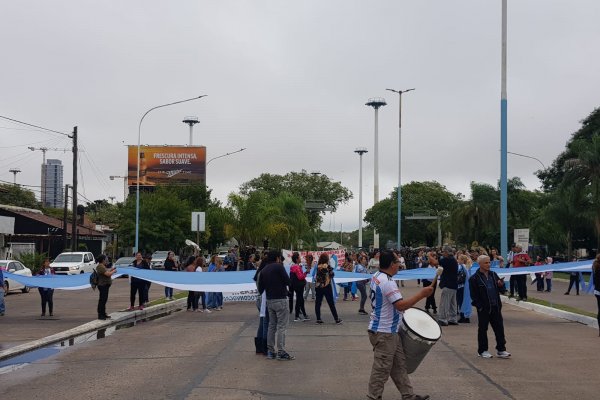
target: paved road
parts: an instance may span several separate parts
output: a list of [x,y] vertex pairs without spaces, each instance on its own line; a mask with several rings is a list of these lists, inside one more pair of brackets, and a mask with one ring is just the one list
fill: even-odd
[[[357,302],[338,302],[344,324],[336,327],[328,313],[324,313],[325,325],[291,322],[288,334],[288,350],[298,358],[291,362],[270,361],[254,354],[253,341],[257,323],[253,304],[226,304],[224,311],[207,314],[181,312],[119,331],[103,339],[78,345],[18,370],[0,375],[0,398],[36,398],[43,395],[49,398],[80,399],[132,398],[155,399],[363,399],[373,356],[366,334],[367,317],[357,315]],[[552,318],[506,305],[504,312],[509,352],[514,353],[511,360],[494,359],[486,360],[476,357],[476,323],[445,328],[443,336],[411,378],[418,393],[430,393],[433,399],[536,399],[597,398],[597,351],[600,339],[596,330],[583,325]],[[400,398],[392,384],[387,384],[385,398]],[[413,284],[403,290],[407,296],[416,290]]]

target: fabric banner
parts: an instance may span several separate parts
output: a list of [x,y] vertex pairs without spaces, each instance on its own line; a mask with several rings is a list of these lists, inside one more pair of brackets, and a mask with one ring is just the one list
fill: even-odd
[[[118,272],[113,278],[126,274],[161,285],[181,290],[212,292],[230,292],[240,293],[230,296],[248,296],[256,290],[256,284],[253,279],[255,271],[245,271],[210,273],[195,273],[171,271],[148,270],[127,267],[118,268]],[[76,275],[49,275],[28,277],[4,272],[6,278],[11,279],[29,287],[42,287],[66,290],[76,290],[89,288],[89,273]],[[539,273],[548,271],[567,272],[587,272],[591,271],[592,260],[559,264],[514,268],[496,268],[492,269],[500,276],[504,277],[517,274]],[[425,279],[430,280],[434,278],[436,270],[432,268],[420,268],[422,269],[403,270],[393,277],[394,280],[408,280]],[[346,283],[370,279],[372,275],[341,271],[335,271],[335,284]],[[313,280],[312,276],[307,276],[308,282]]]
[[[328,250],[326,251],[298,251],[301,258],[301,263],[305,264],[307,255],[310,254],[314,257],[314,261],[317,262],[321,254],[327,254],[331,258],[335,255],[337,258],[338,266],[342,266],[344,262],[345,258],[346,252],[345,250]],[[289,267],[292,263],[291,259],[292,255],[295,251],[289,250],[282,250],[284,258],[284,265]]]

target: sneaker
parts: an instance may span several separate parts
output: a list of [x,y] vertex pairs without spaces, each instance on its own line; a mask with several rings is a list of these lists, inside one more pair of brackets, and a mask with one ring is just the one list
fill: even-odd
[[433,314],[437,314],[437,309],[434,309],[433,312]]
[[340,319],[339,319],[335,321],[336,323],[337,324],[341,324],[343,321]]
[[127,307],[127,311],[133,311],[136,309],[132,306],[128,308]]
[[290,361],[296,359],[294,358],[296,357],[292,356],[286,352],[282,352],[277,354],[276,359],[282,361]]
[[316,320],[316,323],[318,324],[322,324],[325,323],[321,320]]
[[197,309],[196,311],[201,313],[205,312],[201,309]]
[[360,310],[357,312],[361,315],[370,315],[364,310]]
[[305,315],[303,318],[303,321],[310,321],[310,318],[309,317]]
[[144,305],[140,305],[138,308],[138,310],[144,310]]
[[211,310],[207,308],[208,309],[204,309],[204,312],[207,313],[212,313],[212,311]]
[[268,350],[266,358],[271,360],[276,358],[275,354],[273,352],[269,351]]
[[295,317],[293,321],[295,322],[299,322],[302,321],[299,317]]
[[478,356],[484,358],[488,359],[493,357],[493,356],[489,351],[485,351],[483,352],[478,354]]
[[510,358],[511,355],[512,354],[506,351],[500,351],[496,353],[499,358]]

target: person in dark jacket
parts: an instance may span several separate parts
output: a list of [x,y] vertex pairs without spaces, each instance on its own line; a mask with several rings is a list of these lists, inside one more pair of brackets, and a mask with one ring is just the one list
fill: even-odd
[[512,355],[506,351],[506,342],[504,332],[503,320],[501,312],[500,290],[504,285],[504,281],[494,272],[490,270],[491,261],[487,255],[480,255],[477,260],[480,268],[470,277],[469,282],[470,294],[473,306],[477,309],[478,317],[478,356],[485,358],[493,358],[492,354],[488,350],[488,342],[487,333],[488,325],[491,325],[496,338],[496,344],[497,356],[501,358],[508,358]]
[[457,318],[457,298],[456,300],[458,285],[458,263],[453,254],[453,249],[446,245],[443,249],[443,256],[440,260],[439,263],[444,269],[440,277],[439,285],[442,290],[440,301],[440,312],[438,321],[441,326],[454,325],[458,325]]
[[[133,311],[135,302],[136,294],[138,295],[139,306],[138,309],[143,310],[146,297],[145,292],[147,287],[147,283],[145,280],[134,277],[131,277],[130,290],[130,306],[127,311]],[[142,269],[150,269],[148,262],[142,258],[142,252],[137,252],[135,256],[136,258],[132,264],[132,267]]]
[[[41,298],[41,317],[45,317],[46,313],[46,306],[48,306],[49,315],[52,317],[53,315],[53,297],[54,289],[42,287],[39,287],[38,290],[40,294]],[[43,263],[37,275],[41,276],[46,275],[55,275],[54,269],[50,267],[50,261],[47,257],[43,262]]]
[[[165,271],[177,271],[178,269],[178,263],[176,259],[175,258],[174,252],[170,251],[169,251],[166,259],[164,263],[164,267]],[[165,296],[166,300],[173,300],[173,288],[165,286]]]
[[98,275],[98,284],[97,286],[99,294],[99,299],[97,309],[98,319],[103,320],[112,319],[106,312],[106,302],[107,304],[109,290],[112,283],[112,279],[111,277],[116,271],[115,267],[109,269],[106,265],[107,259],[106,255],[102,255],[98,256],[97,259],[98,264],[96,268],[96,271]]

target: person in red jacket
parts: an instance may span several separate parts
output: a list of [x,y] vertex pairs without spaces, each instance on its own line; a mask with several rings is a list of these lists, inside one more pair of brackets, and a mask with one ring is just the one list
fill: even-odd
[[[306,283],[306,276],[300,263],[300,255],[295,251],[292,256],[292,264],[290,268],[291,294],[291,301],[293,301],[293,294],[295,293],[296,297],[295,312],[294,322],[303,321],[308,321],[309,319],[305,310],[303,293]],[[300,313],[304,316],[301,320]]]
[[[516,248],[516,252],[513,256],[513,260],[512,263],[515,268],[528,266],[532,264],[532,262],[528,254],[524,250],[523,252],[522,246],[518,245],[514,247]],[[520,300],[525,301],[527,300],[527,284],[526,280],[528,274],[516,275],[517,287]]]
[[[45,317],[46,313],[46,306],[48,306],[49,316],[53,317],[53,297],[54,289],[42,287],[37,287],[41,297],[41,306],[42,310],[41,317]],[[47,257],[43,262],[43,263],[37,275],[41,276],[46,275],[54,275],[54,270],[50,266],[50,262]]]

